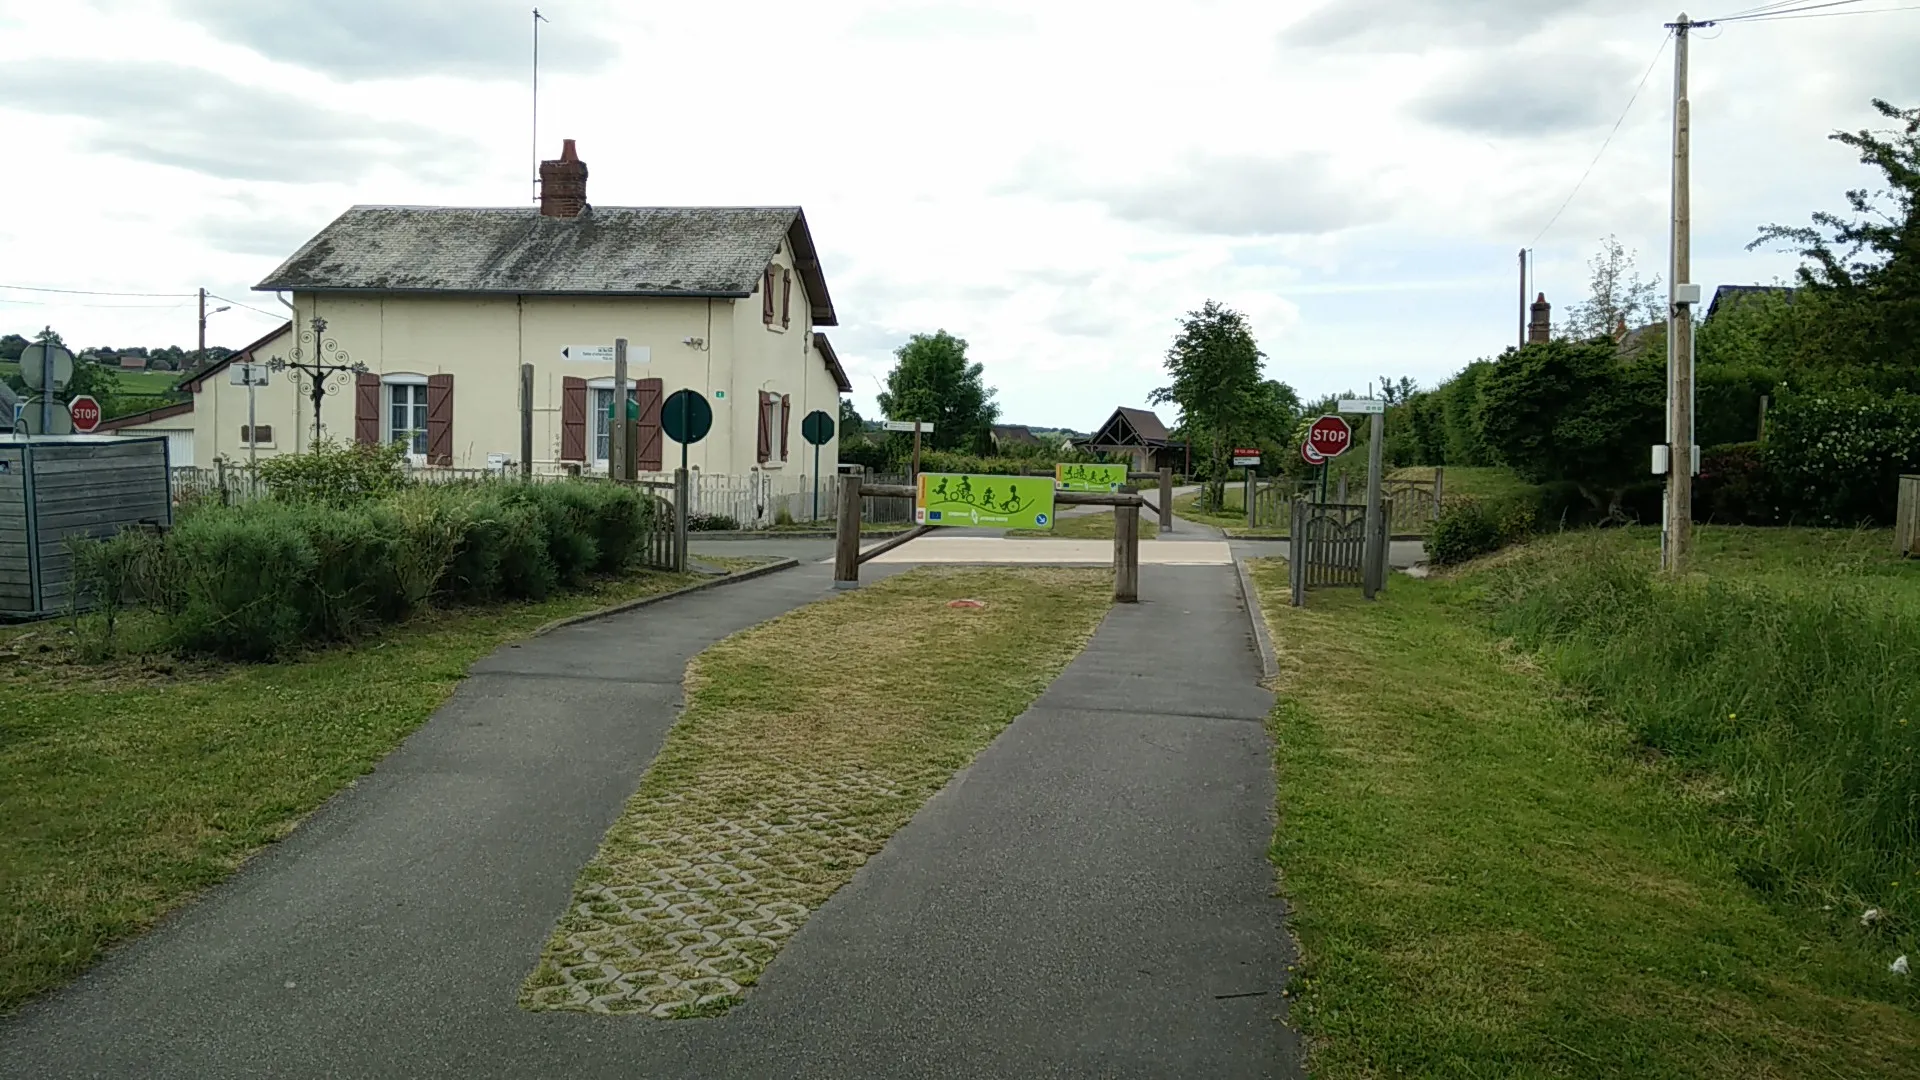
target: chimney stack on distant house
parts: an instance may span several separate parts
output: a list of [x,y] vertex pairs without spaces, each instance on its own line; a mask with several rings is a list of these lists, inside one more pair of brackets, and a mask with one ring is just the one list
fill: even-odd
[[540,213],[545,217],[576,218],[587,205],[586,197],[587,165],[579,160],[574,139],[564,139],[562,154],[559,159],[541,162],[539,171],[541,184]]
[[1544,297],[1544,293],[1539,293],[1531,306],[1531,318],[1527,338],[1528,344],[1544,344],[1550,340],[1550,315],[1551,307]]

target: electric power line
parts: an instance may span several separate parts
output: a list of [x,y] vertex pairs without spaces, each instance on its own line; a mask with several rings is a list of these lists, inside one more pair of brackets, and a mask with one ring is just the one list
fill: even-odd
[[208,298],[221,300],[229,304],[275,318],[283,318],[284,316],[231,298],[209,293]]
[[[152,310],[175,310],[187,307],[187,303],[163,304],[101,304],[79,303],[57,303],[61,307],[121,310],[147,309]],[[0,304],[9,304],[25,306],[54,306],[57,302],[50,301],[16,300],[0,298]]]
[[197,299],[198,293],[127,292],[68,289],[0,284],[0,289],[75,295],[181,298],[190,298]]
[[1572,201],[1586,181],[1616,135],[1665,51],[1667,42],[1673,35],[1668,31],[1629,100],[1607,136],[1568,196],[1528,246],[1533,247],[1548,232]]
[[1740,21],[1762,21],[1791,16],[1799,13],[1844,6],[1865,2],[1865,0],[1825,0],[1817,3],[1802,3],[1797,6],[1789,6],[1776,4],[1725,17],[1704,21],[1710,23],[1726,23]]
[[1742,21],[1785,21],[1861,15],[1905,11],[1920,10],[1920,5],[1906,5],[1896,7],[1865,9],[1856,9],[1844,11],[1831,11],[1808,14],[1798,14],[1784,13],[1780,15]]

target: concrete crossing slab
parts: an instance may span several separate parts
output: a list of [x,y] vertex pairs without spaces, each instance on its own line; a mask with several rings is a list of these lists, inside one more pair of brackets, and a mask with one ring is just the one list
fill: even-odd
[[[1112,565],[1113,543],[1107,540],[1040,539],[926,536],[909,542],[869,561],[874,564],[1007,564],[1030,565]],[[1225,541],[1157,540],[1140,542],[1141,565],[1188,566],[1231,565],[1233,554]]]

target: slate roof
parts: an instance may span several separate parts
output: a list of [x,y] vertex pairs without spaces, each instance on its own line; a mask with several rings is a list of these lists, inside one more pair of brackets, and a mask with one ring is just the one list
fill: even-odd
[[1794,287],[1752,284],[1754,285],[1723,285],[1716,287],[1708,307],[1706,318],[1711,319],[1721,308],[1724,302],[1730,307],[1747,297],[1762,294],[1780,295],[1791,303],[1796,291]]
[[545,217],[534,207],[489,208],[359,205],[347,210],[254,287],[259,290],[298,290],[624,296],[750,297],[781,241],[788,241],[811,304],[814,325],[838,324],[803,212],[797,207],[587,207],[577,218]]
[[176,382],[174,390],[192,390],[215,374],[224,370],[236,361],[253,362],[255,351],[264,348],[280,337],[292,333],[292,323],[288,320],[254,341],[220,360],[206,365]]
[[854,389],[833,347],[825,334],[816,332],[813,337],[814,347],[821,355],[830,374],[834,379],[840,393],[851,393]]

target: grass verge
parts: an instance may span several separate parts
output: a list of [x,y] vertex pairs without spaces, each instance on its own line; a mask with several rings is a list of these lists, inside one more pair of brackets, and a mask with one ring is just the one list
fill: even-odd
[[[1536,486],[1521,479],[1510,470],[1503,467],[1480,467],[1446,466],[1444,470],[1444,495],[1496,499],[1524,496],[1536,490]],[[1431,466],[1410,466],[1390,470],[1387,474],[1388,479],[1432,481],[1435,469]]]
[[1307,609],[1288,608],[1285,563],[1259,559],[1253,572],[1282,663],[1281,696],[1273,715],[1281,824],[1272,848],[1303,955],[1292,1016],[1310,1040],[1314,1075],[1757,1077],[1910,1076],[1920,1056],[1920,1024],[1906,986],[1857,926],[1857,912],[1791,912],[1765,902],[1732,874],[1703,787],[1640,749],[1622,726],[1599,719],[1528,656],[1495,638],[1468,582],[1396,580],[1385,601],[1369,604],[1350,591],[1317,592]]
[[[1109,510],[1058,517],[1050,530],[1008,530],[1005,535],[1010,538],[1057,539],[1113,539],[1115,527],[1115,513]],[[1143,509],[1139,523],[1139,535],[1142,540],[1155,539],[1158,534],[1157,514]]]
[[[729,1007],[754,983],[788,937],[932,795],[1025,708],[1082,647],[1109,605],[1110,577],[1105,570],[1007,569],[917,570],[784,616],[714,645],[688,665],[688,705],[595,857],[582,871],[572,901],[520,996],[526,1008],[650,1014],[665,1018],[710,1015]],[[938,657],[940,669],[962,679],[934,676],[913,657]],[[962,598],[984,601],[985,607],[950,607]]]
[[309,811],[372,766],[434,711],[477,658],[549,621],[709,579],[650,573],[600,581],[541,603],[433,611],[359,642],[272,664],[226,664],[127,654],[100,665],[80,662],[74,637],[63,622],[0,629],[0,783],[0,1012],[75,976],[114,941],[131,936],[230,872],[259,847],[287,835]]

